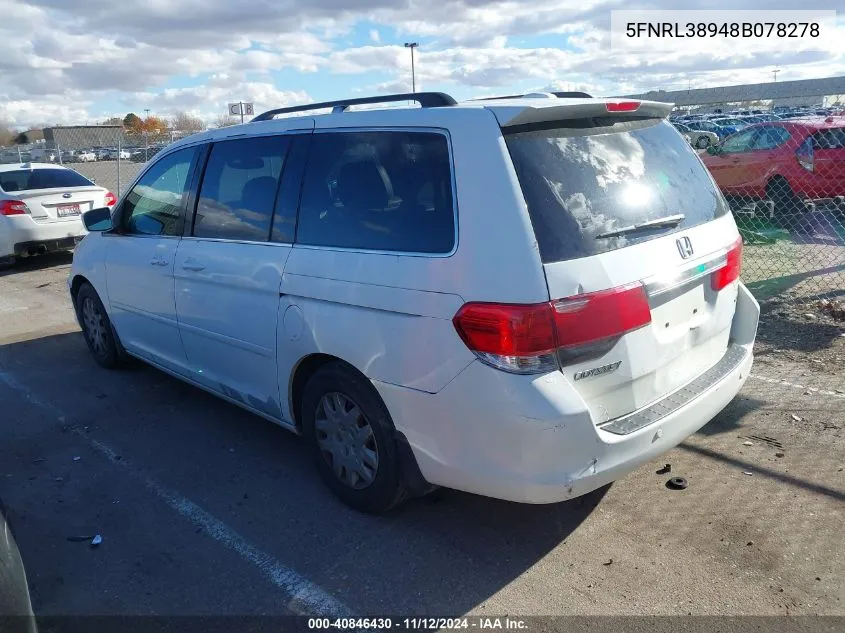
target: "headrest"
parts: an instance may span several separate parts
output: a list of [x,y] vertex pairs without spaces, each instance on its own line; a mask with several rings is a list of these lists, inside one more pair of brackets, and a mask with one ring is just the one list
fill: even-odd
[[275,196],[277,183],[275,178],[268,176],[264,176],[249,180],[245,185],[242,194],[242,201],[243,206],[250,208],[269,201],[271,206]]
[[359,211],[386,208],[393,195],[393,189],[389,177],[383,168],[370,160],[348,163],[341,167],[337,180],[337,194],[345,208]]

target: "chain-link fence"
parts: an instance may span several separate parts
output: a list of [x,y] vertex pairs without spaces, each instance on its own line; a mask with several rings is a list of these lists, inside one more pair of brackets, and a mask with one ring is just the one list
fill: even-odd
[[134,179],[142,165],[171,143],[185,136],[185,132],[169,131],[150,133],[130,133],[117,126],[75,126],[50,128],[44,131],[45,139],[39,142],[0,148],[0,164],[39,162],[55,164],[74,169],[97,184],[106,188],[119,196]]

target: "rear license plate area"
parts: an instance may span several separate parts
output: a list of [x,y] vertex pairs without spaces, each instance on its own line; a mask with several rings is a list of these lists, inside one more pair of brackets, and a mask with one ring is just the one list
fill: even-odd
[[57,217],[61,218],[66,217],[78,216],[81,215],[81,206],[77,203],[75,204],[60,205],[56,207],[57,213]]

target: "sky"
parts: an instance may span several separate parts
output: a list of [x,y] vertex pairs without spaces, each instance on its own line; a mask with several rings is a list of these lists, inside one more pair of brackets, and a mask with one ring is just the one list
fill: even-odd
[[[673,51],[632,51],[610,46],[611,10],[673,8],[680,4],[673,0],[242,0],[0,0],[0,123],[19,128],[49,124],[92,124],[131,112],[167,116],[182,110],[211,122],[226,111],[226,103],[242,100],[254,103],[256,112],[276,107],[338,98],[411,91],[410,55],[403,43],[416,41],[416,89],[446,91],[458,99],[542,90],[585,90],[595,95],[620,95],[659,89],[669,90],[770,81],[773,68],[779,68],[778,81],[845,75],[845,20],[838,16],[839,35],[815,50],[793,46],[763,47],[752,41],[736,46],[719,46],[705,40],[690,41]],[[832,9],[836,4],[814,0],[687,0],[686,9],[766,9],[762,16],[774,9]]]

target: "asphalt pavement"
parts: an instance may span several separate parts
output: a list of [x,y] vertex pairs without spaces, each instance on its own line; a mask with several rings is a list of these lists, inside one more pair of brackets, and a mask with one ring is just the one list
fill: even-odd
[[[92,361],[73,317],[65,285],[71,257],[59,255],[30,260],[0,273],[0,491],[27,567],[35,611],[41,615],[208,615],[321,614],[388,615],[720,615],[845,614],[845,548],[841,547],[845,506],[845,394],[829,387],[843,376],[813,374],[810,357],[767,364],[764,351],[743,393],[711,423],[684,444],[607,488],[568,503],[529,507],[442,489],[382,517],[363,516],[345,507],[321,484],[299,438],[278,427],[142,364],[119,371],[106,371]],[[673,475],[688,478],[688,489],[671,491],[664,484]],[[75,538],[102,536],[96,548]],[[672,474],[655,474],[669,462]]]

